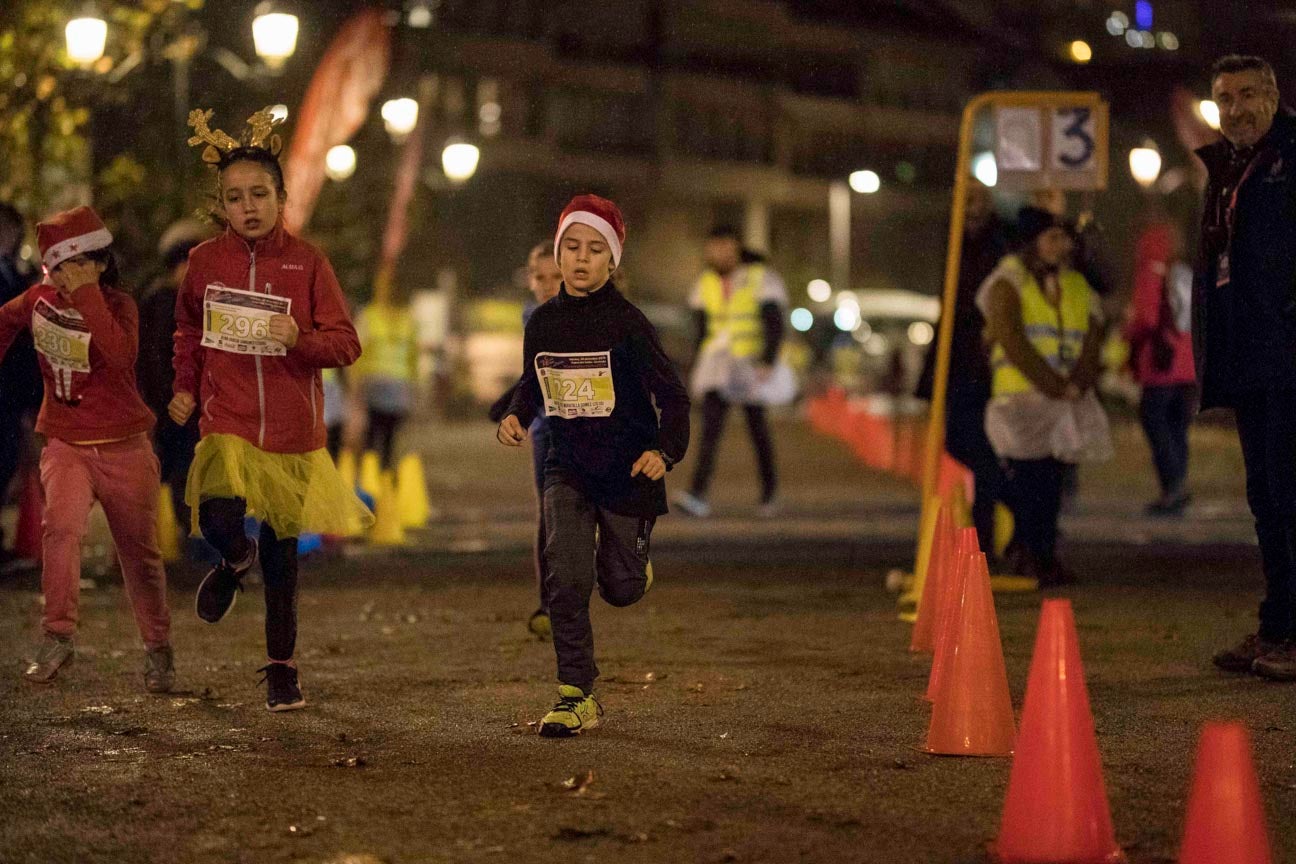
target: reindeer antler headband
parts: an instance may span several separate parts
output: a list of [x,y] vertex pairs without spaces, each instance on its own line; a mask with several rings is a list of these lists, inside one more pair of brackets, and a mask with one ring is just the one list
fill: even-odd
[[221,130],[211,130],[209,124],[214,110],[193,109],[189,114],[188,124],[196,133],[188,139],[189,146],[207,145],[202,154],[203,161],[212,165],[219,163],[224,154],[240,147],[253,147],[267,150],[277,157],[283,146],[279,135],[273,133],[273,127],[283,121],[269,106],[258,111],[249,117],[246,129],[238,140]]

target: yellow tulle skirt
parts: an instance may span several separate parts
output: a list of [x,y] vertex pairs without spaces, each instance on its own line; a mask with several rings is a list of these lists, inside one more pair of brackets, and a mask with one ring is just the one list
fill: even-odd
[[299,454],[269,453],[236,435],[212,434],[201,439],[196,448],[186,485],[185,501],[192,509],[192,533],[198,535],[199,502],[214,498],[240,498],[246,500],[248,515],[267,523],[279,537],[299,536],[302,532],[352,536],[373,524],[374,516],[343,480],[326,450],[321,449]]

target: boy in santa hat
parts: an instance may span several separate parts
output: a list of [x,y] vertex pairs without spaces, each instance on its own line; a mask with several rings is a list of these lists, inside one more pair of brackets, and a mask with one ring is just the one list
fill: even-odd
[[81,546],[91,508],[96,498],[103,507],[120,560],[126,590],[146,650],[145,685],[149,692],[168,692],[173,686],[174,674],[165,573],[156,534],[160,471],[148,437],[155,419],[137,390],[135,364],[138,342],[136,303],[120,288],[117,267],[109,248],[113,237],[93,209],[84,206],[58,214],[37,226],[37,237],[46,279],[0,308],[0,358],[21,330],[30,329],[38,353],[45,393],[35,429],[48,438],[39,463],[45,499],[42,582],[44,639],[24,675],[32,683],[50,683],[74,658],[73,638],[78,622]]
[[603,711],[592,692],[597,675],[588,603],[595,585],[608,604],[627,607],[642,598],[653,582],[648,543],[656,518],[667,512],[664,476],[685,454],[689,438],[689,398],[648,319],[618,291],[611,278],[621,259],[626,227],[615,203],[595,195],[578,195],[563,209],[555,236],[554,256],[564,279],[558,295],[535,310],[524,331],[524,372],[495,437],[505,446],[520,446],[541,405],[548,418],[550,440],[544,474],[545,573],[544,598],[549,611],[558,670],[559,700],[541,722],[542,737],[567,737],[597,726]]

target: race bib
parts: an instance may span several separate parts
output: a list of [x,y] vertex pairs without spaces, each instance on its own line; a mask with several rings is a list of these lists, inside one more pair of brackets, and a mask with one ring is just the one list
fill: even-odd
[[271,317],[277,314],[289,314],[291,302],[288,298],[229,288],[219,284],[209,284],[204,294],[204,320],[202,346],[219,350],[248,355],[283,356],[287,350],[284,345],[269,338],[269,325]]
[[37,350],[54,369],[66,372],[90,373],[89,350],[92,336],[80,313],[73,309],[57,309],[42,297],[35,305],[32,316],[31,333]]
[[542,352],[537,354],[534,362],[544,399],[546,416],[567,419],[585,417],[608,417],[615,407],[615,392],[611,369],[611,351],[583,353],[560,353]]

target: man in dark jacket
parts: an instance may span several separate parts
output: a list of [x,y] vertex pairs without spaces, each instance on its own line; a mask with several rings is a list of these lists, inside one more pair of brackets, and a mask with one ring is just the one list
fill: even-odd
[[[30,334],[22,334],[0,362],[0,507],[4,504],[30,438],[33,419],[42,402],[43,384]],[[24,222],[18,211],[9,204],[0,202],[0,306],[22,294],[33,280],[18,269],[19,252],[24,234]],[[0,562],[6,557],[3,534],[0,528]]]
[[1222,140],[1197,151],[1210,174],[1203,207],[1201,254],[1194,295],[1194,341],[1203,408],[1228,407],[1234,410],[1246,470],[1248,503],[1254,515],[1267,591],[1259,609],[1259,631],[1214,657],[1215,665],[1228,671],[1249,672],[1276,680],[1296,680],[1296,290],[1296,116],[1279,109],[1279,96],[1272,67],[1259,57],[1228,56],[1218,61],[1212,69],[1212,96],[1220,108]]

